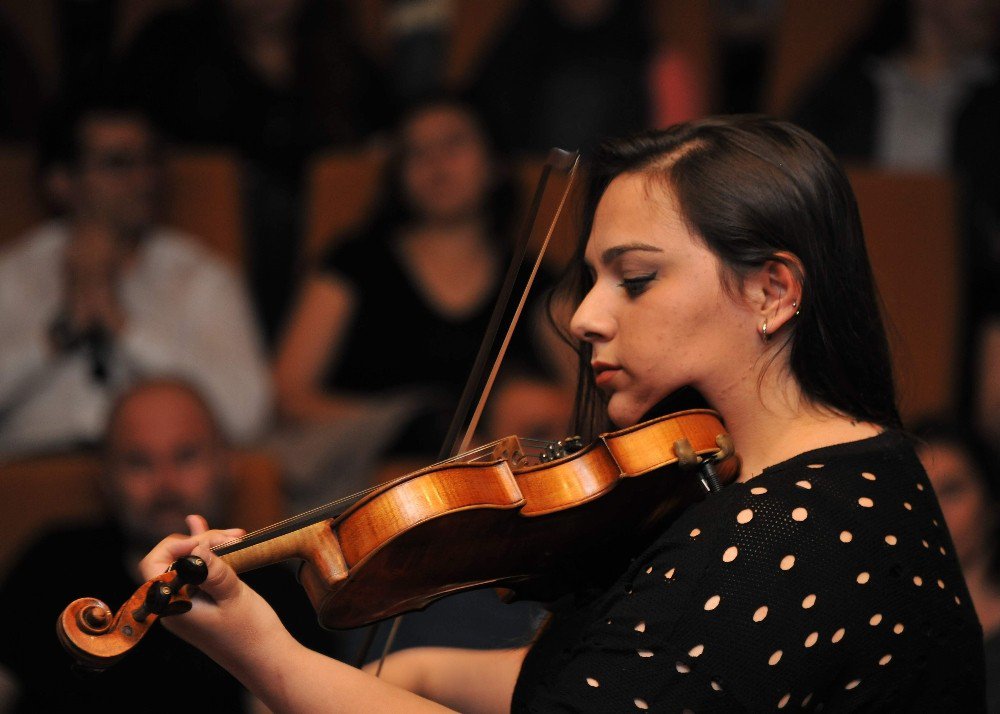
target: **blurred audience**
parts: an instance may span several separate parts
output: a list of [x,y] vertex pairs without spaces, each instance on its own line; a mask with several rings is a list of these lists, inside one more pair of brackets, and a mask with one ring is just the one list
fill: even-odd
[[160,152],[155,130],[142,113],[130,105],[101,98],[59,113],[43,150],[43,176],[62,215],[27,232],[0,257],[0,456],[73,448],[100,439],[108,409],[117,392],[139,378],[169,372],[186,376],[206,392],[227,436],[241,443],[258,437],[269,420],[271,400],[269,374],[258,331],[242,281],[237,274],[192,238],[156,222],[163,197]]
[[717,105],[719,113],[751,113],[760,112],[762,108],[762,92],[767,78],[773,39],[786,0],[714,0],[712,4],[716,21],[719,69],[719,96]]
[[44,96],[41,79],[36,64],[12,26],[0,15],[0,141],[7,142],[34,141],[37,136],[36,132],[43,108]]
[[867,29],[854,46],[806,90],[792,118],[825,141],[837,155],[849,162],[892,170],[941,172],[953,176],[957,183],[963,308],[959,316],[959,400],[962,410],[977,415],[979,427],[1000,439],[1000,337],[993,335],[1000,323],[997,283],[1000,278],[1000,169],[1000,3],[995,0],[882,0]]
[[[927,170],[948,170],[955,166],[956,120],[978,87],[991,81],[1000,69],[997,56],[1000,4],[995,0],[884,0],[866,32],[827,73],[805,89],[791,118],[823,140],[841,158],[887,168]],[[984,140],[986,136],[962,138],[966,141]]]
[[399,106],[405,106],[422,96],[442,90],[447,86],[447,66],[454,30],[454,3],[450,0],[386,0],[386,28],[389,41],[389,61],[387,71],[387,83],[395,103]]
[[972,404],[971,414],[977,427],[992,444],[1000,445],[1000,314],[994,313],[988,318],[979,323],[976,335]]
[[386,92],[381,71],[354,43],[345,2],[327,0],[199,0],[155,16],[135,37],[121,59],[118,81],[125,90],[137,96],[170,138],[178,142],[233,149],[244,161],[243,169],[247,266],[253,299],[269,345],[281,328],[298,280],[303,225],[302,183],[305,164],[318,150],[354,146],[372,136],[386,121]]
[[[59,613],[76,598],[96,596],[114,610],[126,602],[140,584],[137,563],[153,545],[170,533],[187,532],[186,515],[201,514],[217,527],[234,526],[229,510],[235,485],[230,467],[230,450],[209,404],[190,383],[168,377],[140,382],[121,395],[110,414],[103,446],[104,470],[101,485],[108,506],[105,522],[59,525],[37,535],[0,583],[0,607],[13,614],[0,641],[0,669],[17,690],[10,711],[174,712],[180,709],[220,712],[254,711],[251,698],[239,682],[206,656],[156,624],[126,657],[98,676],[83,676],[56,638],[53,627]],[[271,603],[297,638],[326,653],[336,651],[334,636],[320,628],[310,601],[290,568],[274,564],[241,576]]]
[[960,372],[967,377],[961,388],[960,408],[976,416],[978,427],[995,443],[1000,444],[1000,289],[1000,138],[1000,72],[991,84],[982,88],[970,99],[958,121],[958,164],[962,169],[957,175],[962,189],[965,244],[963,254],[965,309],[962,322],[966,357]]
[[[471,83],[471,91],[487,117],[496,125],[505,151],[546,153],[550,148],[590,150],[602,137],[623,135],[661,123],[679,122],[702,112],[708,103],[698,91],[703,86],[682,75],[670,81],[662,76],[686,65],[665,54],[650,34],[647,2],[628,0],[542,0],[523,3],[492,49],[486,51]],[[675,96],[662,100],[653,90],[672,81],[678,87]],[[666,107],[673,98],[683,106]]]
[[122,28],[124,3],[119,0],[51,0],[51,9],[55,26],[58,72],[57,96],[81,98],[89,96],[103,86],[113,65],[116,47]]
[[986,648],[987,688],[988,712],[1000,712],[1000,539],[1000,490],[1000,474],[995,449],[989,449],[973,431],[949,420],[928,418],[914,425],[913,431],[918,439],[918,455],[926,470],[938,498],[977,613],[983,628]]
[[[374,403],[411,404],[407,418],[381,433],[388,440],[378,447],[385,458],[436,459],[490,319],[515,243],[512,231],[518,218],[518,189],[493,151],[490,138],[473,109],[452,97],[437,97],[415,104],[400,120],[394,153],[386,165],[383,191],[367,223],[352,235],[336,237],[315,274],[307,281],[277,356],[274,373],[279,412],[290,424],[350,424],[346,419],[363,416]],[[542,329],[537,306],[527,312],[508,354],[508,363],[547,376],[554,368],[534,345],[533,326]],[[362,446],[355,435],[351,447]]]

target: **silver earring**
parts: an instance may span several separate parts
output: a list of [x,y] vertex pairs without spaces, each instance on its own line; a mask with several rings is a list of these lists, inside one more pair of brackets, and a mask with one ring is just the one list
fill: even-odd
[[766,343],[768,341],[769,337],[767,333],[767,324],[766,320],[762,323],[761,332],[761,337],[762,341]]
[[795,316],[797,316],[800,314],[800,310],[799,310],[797,301],[793,301],[792,305],[794,309],[795,307]]

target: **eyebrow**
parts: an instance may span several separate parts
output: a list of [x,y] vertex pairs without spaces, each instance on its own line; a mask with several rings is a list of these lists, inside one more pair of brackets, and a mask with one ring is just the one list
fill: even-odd
[[653,245],[642,243],[630,243],[616,246],[609,248],[602,252],[601,257],[602,264],[607,265],[620,256],[626,253],[634,251],[655,252],[663,252],[662,248]]

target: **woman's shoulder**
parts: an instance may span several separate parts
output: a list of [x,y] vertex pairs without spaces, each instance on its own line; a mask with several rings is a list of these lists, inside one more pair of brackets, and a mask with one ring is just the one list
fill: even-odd
[[[853,568],[859,552],[869,551],[880,559],[888,555],[874,545],[913,539],[928,526],[941,532],[942,518],[933,490],[907,436],[896,432],[886,432],[871,438],[811,450],[765,469],[762,474],[746,481],[734,483],[684,510],[639,560],[655,561],[664,567],[675,560],[690,560],[699,564],[707,578],[716,577],[718,570],[748,575],[748,569],[777,567],[781,571],[791,571],[802,559],[821,560],[827,577],[835,570]],[[948,550],[951,542],[936,545]]]

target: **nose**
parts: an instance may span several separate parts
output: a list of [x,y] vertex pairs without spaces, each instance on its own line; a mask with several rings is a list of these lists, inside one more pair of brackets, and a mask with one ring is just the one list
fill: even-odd
[[614,322],[607,310],[602,308],[602,302],[595,285],[585,296],[576,309],[570,321],[570,331],[577,339],[590,343],[608,340],[613,335],[614,327]]
[[175,494],[181,490],[183,481],[183,469],[171,459],[161,459],[154,469],[156,489],[160,494]]

